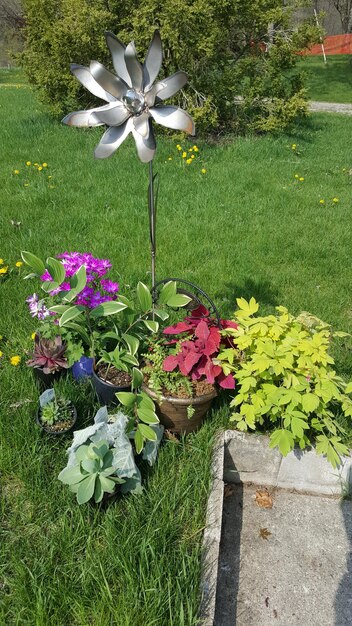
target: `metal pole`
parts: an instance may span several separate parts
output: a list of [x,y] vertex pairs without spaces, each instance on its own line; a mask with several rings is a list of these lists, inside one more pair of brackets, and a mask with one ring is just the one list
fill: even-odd
[[154,288],[155,284],[155,268],[156,246],[156,219],[154,187],[153,164],[153,160],[149,162],[149,188],[148,193],[149,215],[150,236],[151,248],[151,267],[152,289]]

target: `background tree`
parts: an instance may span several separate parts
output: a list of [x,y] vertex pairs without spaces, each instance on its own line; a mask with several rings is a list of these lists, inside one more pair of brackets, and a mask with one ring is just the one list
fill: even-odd
[[336,8],[340,15],[342,27],[344,33],[352,33],[352,0],[331,0],[332,5]]
[[296,52],[318,38],[318,32],[312,21],[292,27],[292,14],[300,1],[288,0],[285,5],[279,0],[177,0],[106,0],[24,0],[26,23],[26,43],[22,61],[31,82],[38,88],[41,98],[50,104],[52,110],[58,114],[96,104],[70,73],[69,66],[72,61],[88,65],[93,58],[111,66],[110,56],[104,40],[103,30],[111,30],[126,43],[134,39],[143,58],[155,28],[160,28],[165,52],[163,70],[167,76],[179,68],[187,71],[190,79],[188,87],[180,93],[178,103],[189,110],[194,117],[198,131],[241,131],[246,128],[264,131],[284,127],[306,110],[302,78],[294,69],[297,60]]

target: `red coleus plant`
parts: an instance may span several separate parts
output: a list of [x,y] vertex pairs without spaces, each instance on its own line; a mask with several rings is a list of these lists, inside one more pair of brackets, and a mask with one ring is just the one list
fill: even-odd
[[218,383],[222,388],[233,389],[235,385],[235,378],[230,374],[225,376],[221,366],[214,362],[219,352],[221,343],[227,342],[220,333],[220,329],[237,328],[237,324],[228,320],[220,320],[219,325],[216,319],[209,317],[209,311],[201,304],[183,321],[164,329],[164,334],[171,335],[185,334],[186,338],[176,342],[176,353],[168,356],[163,363],[163,370],[172,371],[178,368],[182,374],[196,380],[205,377],[210,384]]

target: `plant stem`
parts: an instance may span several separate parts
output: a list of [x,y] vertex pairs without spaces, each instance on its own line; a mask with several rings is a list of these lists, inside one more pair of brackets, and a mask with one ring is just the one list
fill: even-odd
[[156,211],[154,191],[153,163],[153,160],[149,162],[149,182],[148,195],[149,217],[150,234],[151,250],[151,267],[152,289],[154,288],[155,284],[155,271],[156,249]]

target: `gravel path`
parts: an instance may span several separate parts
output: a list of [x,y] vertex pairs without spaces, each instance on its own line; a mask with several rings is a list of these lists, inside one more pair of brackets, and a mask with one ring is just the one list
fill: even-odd
[[325,102],[321,102],[311,101],[309,104],[309,110],[312,112],[325,112],[340,113],[348,115],[352,115],[352,104],[335,103]]

